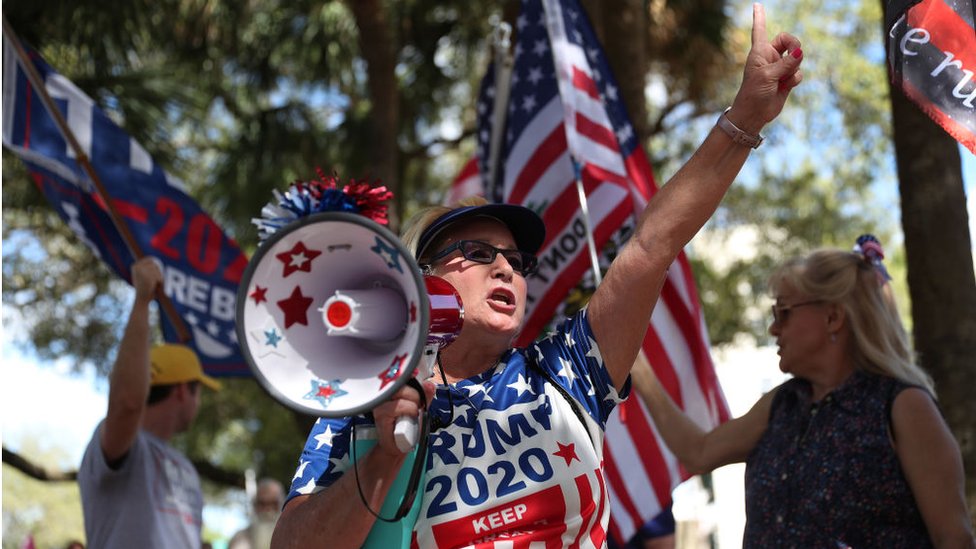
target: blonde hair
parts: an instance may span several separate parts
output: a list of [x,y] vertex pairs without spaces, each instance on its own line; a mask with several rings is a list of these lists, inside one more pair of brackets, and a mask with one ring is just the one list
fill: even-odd
[[487,200],[479,196],[474,196],[463,199],[451,206],[436,205],[422,209],[408,219],[404,224],[404,228],[401,235],[401,241],[421,264],[425,263],[418,253],[425,251],[429,254],[438,248],[440,238],[431,241],[426,250],[418,250],[420,238],[425,229],[441,216],[453,210],[471,206],[479,206],[488,204]]
[[773,273],[769,280],[769,286],[774,295],[787,285],[806,295],[843,306],[852,336],[855,365],[862,370],[895,378],[907,383],[925,387],[934,397],[935,393],[932,378],[915,363],[908,336],[901,322],[894,299],[877,269],[858,253],[835,250],[818,250],[806,256],[789,260]]

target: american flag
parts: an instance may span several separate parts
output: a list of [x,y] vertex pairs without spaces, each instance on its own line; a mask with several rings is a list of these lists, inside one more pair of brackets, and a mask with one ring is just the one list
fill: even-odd
[[[656,189],[651,167],[630,123],[608,63],[585,14],[576,0],[524,0],[516,25],[518,33],[501,156],[501,174],[498,189],[484,193],[494,200],[525,205],[541,213],[547,227],[547,238],[540,253],[540,271],[529,280],[526,320],[519,344],[528,344],[548,325],[570,291],[590,269],[585,228],[574,180],[578,172],[586,193],[593,236],[599,249],[615,238],[628,235],[636,213],[641,212]],[[651,367],[677,404],[702,427],[716,426],[730,417],[711,359],[706,328],[688,260],[682,252],[672,266],[649,325],[637,367]],[[644,405],[635,396],[620,406],[606,425],[605,468],[611,492],[612,517],[610,535],[621,544],[670,503],[672,489],[688,476],[664,444]],[[482,175],[486,174],[493,125],[494,71],[489,67],[478,102],[478,164]],[[452,199],[471,194],[473,161],[468,163],[455,182]]]

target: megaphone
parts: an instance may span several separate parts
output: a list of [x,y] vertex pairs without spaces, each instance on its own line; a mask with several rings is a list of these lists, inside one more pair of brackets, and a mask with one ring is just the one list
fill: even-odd
[[427,359],[432,366],[432,351],[449,344],[458,334],[463,320],[463,305],[455,289],[443,279],[423,275],[410,253],[390,231],[364,216],[345,212],[324,212],[301,217],[278,230],[262,243],[245,270],[237,295],[237,337],[244,357],[260,384],[278,401],[299,412],[322,417],[344,417],[368,412],[389,398],[414,376],[416,369]]
[[[412,256],[393,233],[363,215],[337,211],[313,213],[286,221],[295,209],[268,207],[264,226],[274,226],[246,267],[237,295],[236,332],[243,355],[259,383],[278,401],[297,411],[315,416],[337,418],[368,412],[386,400],[416,376],[425,379],[431,375],[437,352],[458,336],[463,322],[463,304],[454,286],[439,277],[423,276]],[[394,431],[395,442],[408,455],[381,508],[377,517],[363,548],[409,548],[422,501],[414,496],[422,485],[426,462],[425,445],[417,443],[429,427],[428,421],[421,430],[413,418],[399,418]],[[377,443],[376,437],[356,438],[354,429],[350,447],[354,461]],[[303,200],[308,188],[292,188],[295,197],[285,199]]]

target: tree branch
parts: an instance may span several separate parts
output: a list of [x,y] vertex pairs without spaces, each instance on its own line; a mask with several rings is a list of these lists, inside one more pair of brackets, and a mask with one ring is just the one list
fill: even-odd
[[[11,466],[30,477],[43,482],[53,482],[76,481],[78,474],[76,470],[68,471],[53,471],[45,467],[32,462],[26,458],[4,446],[2,450],[2,462]],[[192,462],[201,477],[222,487],[228,488],[245,489],[244,473],[224,469],[212,463],[202,460],[193,460]]]
[[4,446],[2,448],[2,462],[11,466],[34,479],[47,482],[73,481],[77,481],[77,471],[63,471],[65,472],[52,471],[42,466],[35,464],[13,451],[9,450]]
[[457,148],[461,142],[471,136],[476,134],[476,128],[465,128],[457,138],[451,139],[435,139],[423,144],[421,144],[417,147],[409,150],[402,151],[402,157],[409,160],[428,155],[430,148],[438,145],[442,145],[451,148]]
[[[687,98],[678,98],[667,103],[659,109],[659,115],[650,122],[650,137],[665,132],[665,119],[678,108],[690,103]],[[708,112],[709,110],[691,102],[692,110],[689,114],[676,121],[673,125],[677,126]]]
[[225,488],[230,488],[245,489],[245,478],[243,473],[222,468],[208,461],[202,460],[191,460],[201,477]]

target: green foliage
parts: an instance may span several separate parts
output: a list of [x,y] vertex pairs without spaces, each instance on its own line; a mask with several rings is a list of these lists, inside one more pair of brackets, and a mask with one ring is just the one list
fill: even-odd
[[[52,210],[34,209],[4,212],[3,294],[5,305],[3,312],[3,323],[14,322],[19,329],[30,335],[29,347],[34,348],[41,359],[51,361],[64,357],[73,360],[76,370],[87,364],[106,374],[120,333],[117,321],[128,312],[123,300],[125,284],[115,279],[106,266],[86,248]],[[37,237],[42,234],[46,236],[42,242]]]

